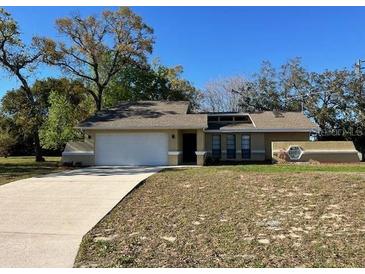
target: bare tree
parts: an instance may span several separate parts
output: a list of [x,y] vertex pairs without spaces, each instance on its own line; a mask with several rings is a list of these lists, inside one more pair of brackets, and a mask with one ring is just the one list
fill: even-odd
[[208,82],[203,90],[202,101],[201,105],[203,110],[208,111],[218,112],[231,111],[240,111],[241,109],[240,105],[241,95],[238,91],[246,90],[249,83],[243,76],[232,76],[234,77],[223,78],[215,80]]
[[75,77],[84,80],[89,88],[88,91],[94,99],[98,111],[102,109],[102,100],[104,92],[110,82],[115,75],[127,66],[144,64],[146,60],[146,55],[152,52],[153,38],[153,30],[142,21],[142,18],[137,15],[129,8],[120,8],[115,11],[105,11],[99,16],[90,16],[83,18],[77,15],[56,20],[57,31],[66,38],[67,42],[54,41],[48,38],[39,38],[38,43],[40,47],[44,51],[45,55],[44,61],[49,64],[58,66]]
[[42,54],[41,50],[36,49],[34,38],[32,44],[28,46],[23,43],[20,37],[20,31],[17,22],[10,16],[12,15],[3,9],[0,9],[0,66],[21,82],[21,89],[24,93],[27,99],[27,107],[30,107],[29,112],[30,116],[24,123],[32,124],[31,126],[31,131],[34,141],[36,161],[43,161],[43,160],[39,138],[39,129],[37,123],[33,123],[31,122],[37,119],[38,113],[34,97],[30,86],[28,82],[28,77],[36,68],[41,58]]

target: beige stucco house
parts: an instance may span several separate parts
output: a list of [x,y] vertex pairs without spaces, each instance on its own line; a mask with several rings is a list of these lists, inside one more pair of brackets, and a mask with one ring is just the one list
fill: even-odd
[[63,162],[71,162],[86,165],[169,165],[192,164],[203,165],[208,158],[224,161],[259,161],[272,160],[272,141],[308,141],[311,132],[318,127],[301,113],[297,112],[275,112],[271,111],[254,113],[191,113],[188,102],[180,101],[176,102],[160,101],[140,101],[135,103],[127,102],[121,103],[118,107],[102,111],[77,126],[85,132],[86,138],[84,142],[68,143],[63,154]]

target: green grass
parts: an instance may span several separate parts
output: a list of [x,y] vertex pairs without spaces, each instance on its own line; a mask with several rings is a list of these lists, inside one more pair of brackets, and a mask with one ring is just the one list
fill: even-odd
[[365,267],[365,217],[364,213],[365,185],[365,172],[352,172],[356,170],[364,171],[363,165],[336,165],[304,166],[280,165],[276,166],[262,165],[246,165],[177,169],[168,169],[150,177],[125,198],[84,237],[75,262],[75,267]]
[[65,168],[59,165],[60,157],[45,157],[46,162],[35,162],[34,157],[30,156],[23,156],[19,157],[7,157],[9,158],[0,157],[0,185],[2,185],[14,181],[31,177],[43,175],[54,172],[61,171],[65,169]]
[[343,164],[317,164],[301,163],[295,164],[251,164],[228,166],[218,166],[214,168],[220,169],[229,168],[234,171],[245,172],[254,172],[275,173],[308,172],[365,172],[365,163]]

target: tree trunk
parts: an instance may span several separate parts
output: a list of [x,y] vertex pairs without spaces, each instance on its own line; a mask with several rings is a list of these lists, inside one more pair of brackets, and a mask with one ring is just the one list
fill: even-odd
[[96,103],[97,111],[101,111],[102,109],[102,102],[103,88],[101,87],[98,88],[98,92],[97,96],[98,95]]
[[42,155],[42,151],[40,143],[39,134],[37,129],[35,133],[34,132],[34,137],[35,153],[35,158],[36,162],[44,162],[45,160]]
[[96,105],[97,111],[101,111],[102,107],[102,105],[101,98],[98,98],[95,103],[96,103]]

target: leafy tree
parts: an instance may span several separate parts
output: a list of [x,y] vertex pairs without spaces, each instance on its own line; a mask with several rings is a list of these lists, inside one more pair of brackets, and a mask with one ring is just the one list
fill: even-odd
[[0,156],[8,157],[6,156],[10,155],[10,152],[11,148],[15,145],[16,141],[15,137],[11,134],[11,124],[8,119],[7,119],[1,115],[0,116]]
[[254,75],[255,80],[254,81],[254,93],[252,96],[252,100],[251,107],[250,111],[259,110],[259,111],[268,110],[281,110],[280,97],[278,90],[278,81],[276,78],[277,74],[271,63],[268,61],[264,61],[261,66],[260,70],[258,74]]
[[345,103],[342,99],[345,95],[348,83],[348,72],[344,70],[339,71],[326,71],[322,73],[311,73],[310,80],[310,87],[309,96],[306,97],[305,108],[308,115],[310,117],[318,124],[321,130],[321,135],[325,136],[335,134],[335,131],[341,130],[341,122],[344,118],[343,114],[346,112],[346,105],[342,104]]
[[309,91],[310,82],[308,72],[304,69],[301,63],[301,59],[297,57],[290,60],[281,66],[281,69],[279,75],[279,83],[278,98],[280,98],[281,104],[281,109],[285,111],[300,111],[305,101],[305,98]]
[[117,74],[130,65],[137,66],[146,63],[146,55],[152,52],[153,39],[152,35],[153,31],[150,27],[143,22],[142,18],[137,15],[129,8],[120,8],[115,11],[104,11],[99,17],[91,16],[84,18],[78,15],[59,19],[55,22],[59,33],[68,39],[66,42],[57,41],[47,38],[38,38],[38,45],[45,53],[44,61],[49,64],[61,67],[64,71],[77,78],[85,81],[88,91],[94,99],[97,111],[102,109],[103,98],[104,92],[108,87],[113,78]]
[[277,76],[276,70],[273,68],[272,64],[268,61],[264,61],[261,66],[260,71],[253,76],[253,80],[251,81],[241,89],[239,90],[240,98],[240,107],[241,111],[250,112],[260,111],[275,110],[280,110],[281,108],[276,76]]
[[365,161],[365,94],[364,77],[363,75],[359,75],[353,71],[349,75],[350,81],[349,79],[348,89],[343,99],[346,104],[346,111],[343,116],[345,117],[346,122],[342,125],[344,129],[345,137],[353,141],[358,150],[362,153],[362,157]]
[[9,129],[5,130],[0,129],[0,156],[2,156],[6,157],[10,154],[9,152],[11,147],[15,145],[16,141],[15,142],[14,136],[11,135],[9,131],[10,131]]
[[[37,121],[39,114],[37,111],[36,102],[28,82],[28,77],[37,67],[42,55],[42,51],[36,48],[34,38],[31,45],[25,45],[21,40],[19,29],[17,22],[12,18],[10,13],[1,8],[0,11],[0,66],[21,82],[21,88],[16,96],[13,92],[12,96],[19,98],[19,94],[22,93],[21,106],[27,110],[21,109],[27,113],[27,119],[23,122],[29,132],[33,136],[36,161],[43,161],[43,160],[39,137],[39,129]],[[13,108],[14,112],[20,109],[18,108]]]
[[198,108],[198,101],[200,96],[200,92],[194,87],[192,83],[187,80],[182,78],[183,68],[182,66],[168,67],[155,63],[153,67],[153,71],[156,76],[157,89],[154,92],[151,97],[152,100],[168,100],[172,101],[183,100],[187,100],[191,102],[193,108]]
[[[57,127],[60,131],[63,126],[71,128],[95,110],[90,103],[90,99],[84,86],[79,81],[70,81],[64,78],[60,79],[50,78],[42,81],[38,80],[31,88],[31,93],[34,100],[34,105],[37,115],[31,117],[30,112],[29,102],[21,89],[9,91],[2,99],[2,112],[8,119],[12,121],[12,127],[17,134],[19,141],[26,140],[31,136],[32,130],[35,127],[39,128],[42,139],[42,146],[45,148],[60,148],[60,144],[67,139],[64,138],[57,141],[57,145],[55,145],[56,140],[49,137],[52,127]],[[56,110],[54,109],[65,107],[64,105],[58,106],[55,97],[62,96],[67,99],[68,106],[72,106],[72,120],[66,114],[65,117],[58,116],[58,120],[54,120]],[[52,118],[54,119],[50,121],[50,113]],[[63,101],[58,102],[63,104]]]
[[125,100],[135,101],[140,100],[187,100],[192,103],[193,107],[197,107],[200,93],[190,82],[182,78],[183,70],[181,66],[177,66],[171,68],[164,66],[157,62],[153,62],[152,66],[137,67],[131,66],[118,73],[115,78],[111,82],[110,87],[106,90],[104,98],[104,105],[108,107],[114,106],[118,104],[118,102]]
[[74,128],[77,124],[79,122],[84,119],[91,113],[88,111],[93,109],[91,103],[93,102],[87,99],[75,104],[73,97],[66,93],[57,91],[52,91],[48,101],[50,105],[47,117],[41,129],[40,134],[41,143],[44,148],[51,149],[62,149],[68,141],[81,139],[84,135],[81,131]]

